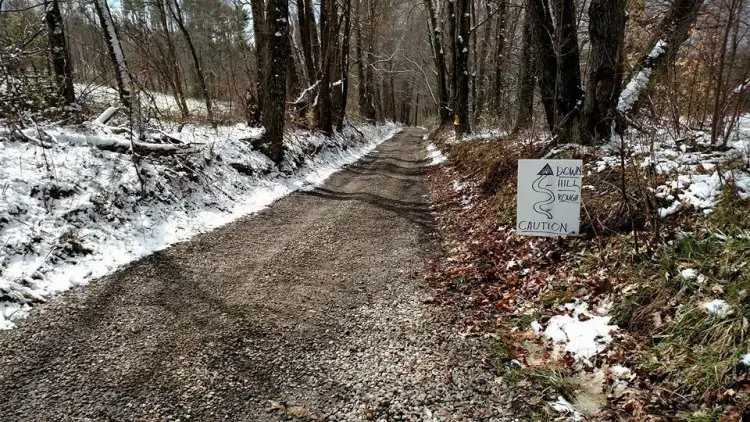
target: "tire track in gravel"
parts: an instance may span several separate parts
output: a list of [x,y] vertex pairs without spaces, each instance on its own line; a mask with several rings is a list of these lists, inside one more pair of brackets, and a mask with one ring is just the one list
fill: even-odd
[[428,197],[422,130],[406,129],[352,167],[335,174],[320,188],[290,195],[261,212],[142,259],[105,278],[39,306],[18,329],[0,333],[0,421],[131,420],[218,420],[247,421],[286,420],[287,413],[269,408],[269,400],[303,406],[310,420],[503,420],[510,399],[479,361],[479,344],[459,338],[431,306],[422,304],[431,291],[420,280],[425,261],[439,254]]

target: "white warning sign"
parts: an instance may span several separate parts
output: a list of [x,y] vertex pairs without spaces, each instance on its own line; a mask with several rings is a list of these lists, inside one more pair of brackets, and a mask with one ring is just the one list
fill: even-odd
[[518,171],[517,218],[516,230],[518,235],[539,236],[562,236],[579,234],[580,222],[580,203],[582,172],[582,160],[518,160]]

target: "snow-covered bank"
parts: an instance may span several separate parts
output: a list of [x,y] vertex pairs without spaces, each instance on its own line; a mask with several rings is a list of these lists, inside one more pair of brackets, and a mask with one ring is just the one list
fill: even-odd
[[[745,114],[738,120],[736,128],[730,137],[725,151],[713,147],[710,142],[710,136],[704,132],[696,132],[684,137],[676,137],[663,127],[650,134],[636,134],[626,144],[633,150],[629,161],[634,159],[643,170],[666,178],[666,182],[651,189],[654,195],[660,202],[659,215],[663,218],[685,209],[699,211],[709,214],[721,197],[723,188],[729,184],[735,188],[738,196],[744,199],[750,197],[750,121],[750,115]],[[620,166],[620,158],[616,152],[612,151],[599,159],[593,166],[598,173]]]
[[34,144],[5,141],[0,142],[0,285],[0,328],[14,328],[13,320],[25,316],[34,302],[112,272],[124,264],[264,208],[274,201],[298,189],[318,185],[340,168],[354,162],[400,130],[395,124],[349,128],[330,138],[307,132],[293,132],[286,135],[287,154],[280,173],[266,157],[254,149],[251,143],[261,132],[242,125],[214,128],[187,126],[179,133],[164,130],[167,134],[191,146],[189,152],[158,157],[143,157],[135,164],[130,155],[99,149],[90,140],[105,137],[126,138],[96,127],[75,129],[54,127],[45,129],[57,142],[52,149],[44,149]]

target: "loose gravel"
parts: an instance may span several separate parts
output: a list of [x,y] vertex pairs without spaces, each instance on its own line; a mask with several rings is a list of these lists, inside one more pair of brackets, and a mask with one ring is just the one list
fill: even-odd
[[439,245],[430,211],[422,131],[408,128],[351,168],[333,175],[323,187],[289,196],[257,214],[145,258],[88,287],[67,293],[37,308],[18,329],[0,333],[0,421],[134,420],[269,421],[293,419],[343,421],[492,421],[509,420],[510,396],[482,360],[482,340],[459,337],[439,307],[425,303],[432,293],[421,277],[425,261],[439,255]]

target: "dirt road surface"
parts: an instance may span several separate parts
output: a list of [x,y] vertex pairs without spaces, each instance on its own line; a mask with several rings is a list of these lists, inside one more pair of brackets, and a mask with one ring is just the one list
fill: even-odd
[[425,261],[439,253],[439,240],[434,236],[425,171],[426,161],[421,129],[406,129],[353,166],[332,176],[322,187],[290,195],[261,212],[148,257],[86,287],[65,294],[37,308],[19,329],[0,333],[0,421],[141,421],[189,420],[270,421],[299,417],[305,420],[503,420],[508,399],[479,361],[479,344],[461,339],[440,316],[436,306],[423,303],[431,294],[421,277]]

